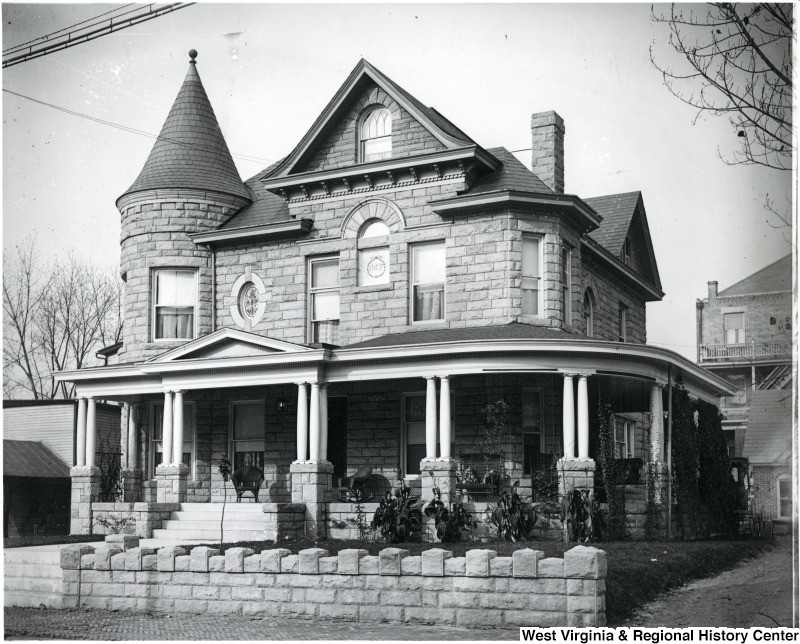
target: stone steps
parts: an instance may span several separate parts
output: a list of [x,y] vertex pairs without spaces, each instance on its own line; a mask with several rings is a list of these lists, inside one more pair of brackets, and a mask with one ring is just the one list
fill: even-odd
[[58,550],[39,551],[28,549],[9,549],[4,552],[4,606],[61,608],[62,575],[60,564],[60,555]]
[[[179,510],[172,513],[171,518],[163,523],[162,527],[153,531],[153,538],[169,541],[218,541],[220,536],[220,522],[222,518],[222,504],[212,503],[182,503]],[[263,540],[265,533],[265,518],[261,504],[249,503],[228,503],[225,508],[223,524],[225,541]]]

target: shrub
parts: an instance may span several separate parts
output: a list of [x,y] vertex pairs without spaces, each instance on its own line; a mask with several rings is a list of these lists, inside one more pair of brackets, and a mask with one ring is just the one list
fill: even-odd
[[441,500],[441,490],[437,487],[433,487],[434,498],[424,510],[425,515],[434,519],[437,537],[441,541],[445,543],[452,543],[460,541],[464,532],[471,533],[477,526],[471,515],[464,507],[460,499],[450,505],[449,510]]
[[524,541],[532,537],[532,533],[537,519],[536,509],[529,502],[523,501],[517,491],[520,481],[516,481],[510,490],[505,489],[501,492],[495,507],[489,509],[492,523],[497,527],[498,537],[510,541]]
[[381,500],[370,525],[372,531],[379,530],[383,540],[389,543],[398,543],[407,541],[418,535],[421,530],[422,513],[420,507],[420,499],[410,497],[411,490],[401,479],[400,486],[392,491],[388,491]]

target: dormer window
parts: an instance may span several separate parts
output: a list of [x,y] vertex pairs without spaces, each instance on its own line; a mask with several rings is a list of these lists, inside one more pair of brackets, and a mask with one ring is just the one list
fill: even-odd
[[384,107],[375,107],[366,112],[361,123],[359,134],[360,140],[359,160],[363,163],[391,159],[392,147],[391,124],[391,115],[388,109]]
[[620,255],[620,260],[626,265],[631,267],[632,245],[632,241],[630,236],[626,236]]

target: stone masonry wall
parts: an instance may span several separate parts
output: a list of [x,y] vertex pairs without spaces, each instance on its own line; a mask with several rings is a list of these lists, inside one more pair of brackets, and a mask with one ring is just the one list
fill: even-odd
[[424,128],[379,87],[371,81],[346,115],[338,122],[326,141],[322,144],[303,170],[314,171],[350,166],[358,162],[359,146],[358,130],[364,110],[369,106],[382,105],[390,110],[392,121],[392,158],[396,159],[425,153],[445,150],[445,146]]
[[311,618],[334,618],[358,622],[392,622],[454,624],[464,626],[605,626],[607,557],[604,551],[580,545],[566,552],[563,559],[544,558],[544,552],[527,549],[517,551],[510,557],[498,557],[493,550],[470,550],[465,557],[453,557],[451,552],[434,548],[412,557],[407,549],[387,548],[370,557],[365,550],[344,550],[332,557],[326,549],[312,548],[293,556],[288,549],[275,549],[256,554],[248,548],[232,548],[221,556],[216,549],[203,546],[193,548],[167,547],[158,550],[130,545],[126,551],[118,540],[98,546],[72,545],[61,548],[63,607],[201,614],[232,614],[259,617],[284,615]]
[[246,202],[242,200],[206,192],[185,190],[136,193],[125,197],[119,204],[121,215],[121,272],[125,277],[124,313],[125,317],[125,343],[119,354],[119,362],[128,362],[146,359],[181,345],[183,341],[153,341],[152,317],[153,295],[153,270],[157,268],[192,268],[197,270],[198,288],[198,306],[195,312],[196,338],[211,332],[211,282],[210,253],[207,249],[192,242],[188,234],[215,229]]
[[577,290],[580,298],[576,316],[582,333],[585,333],[585,325],[581,315],[583,295],[587,288],[591,288],[595,298],[594,319],[594,337],[600,340],[618,341],[618,320],[619,304],[623,303],[628,307],[627,316],[627,342],[638,343],[646,343],[646,304],[643,298],[632,289],[623,285],[618,277],[614,276],[591,257],[588,252],[583,254],[582,283]]
[[122,531],[125,534],[134,535],[144,538],[151,538],[153,530],[161,527],[162,523],[170,518],[172,512],[180,509],[178,504],[164,503],[128,502],[118,502],[114,503],[92,503],[92,509],[94,521],[92,534],[111,534],[110,530],[104,527],[98,520],[113,518],[127,520],[126,524]]

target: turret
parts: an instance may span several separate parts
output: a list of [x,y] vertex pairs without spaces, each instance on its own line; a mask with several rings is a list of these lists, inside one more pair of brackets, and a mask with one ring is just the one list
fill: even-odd
[[158,137],[138,178],[116,202],[121,215],[121,272],[126,283],[124,343],[119,360],[126,362],[143,360],[210,332],[213,305],[211,301],[212,257],[209,250],[194,243],[189,235],[216,229],[237,211],[253,201],[250,191],[240,178],[197,70],[195,50],[191,50],[189,70]]

